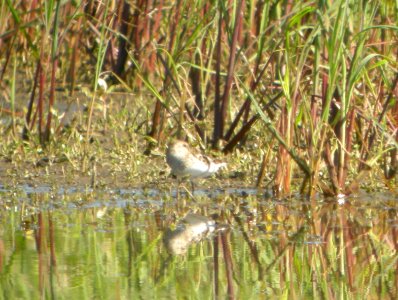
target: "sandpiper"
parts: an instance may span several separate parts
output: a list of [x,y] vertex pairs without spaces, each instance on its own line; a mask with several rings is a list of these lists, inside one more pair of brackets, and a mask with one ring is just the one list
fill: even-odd
[[[217,163],[207,156],[195,152],[195,149],[192,149],[186,142],[179,140],[173,140],[168,146],[166,157],[167,164],[169,165],[172,170],[172,173],[176,176],[178,181],[184,177],[188,177],[189,179],[202,178],[208,177],[212,175],[217,172],[221,168],[226,167],[227,163]],[[192,185],[193,188],[193,182]]]

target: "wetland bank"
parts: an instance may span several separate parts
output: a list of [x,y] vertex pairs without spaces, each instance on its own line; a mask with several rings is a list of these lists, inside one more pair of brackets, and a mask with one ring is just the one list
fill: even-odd
[[[279,2],[255,1],[45,1],[40,2],[6,1],[0,7],[0,86],[0,299],[186,299],[269,299],[396,299],[398,295],[397,132],[397,3],[390,1],[291,1]],[[177,186],[165,159],[167,146],[173,138],[188,141],[189,146],[217,161],[226,162],[228,166],[210,178],[196,180],[194,192],[188,180],[183,183],[177,200]]]

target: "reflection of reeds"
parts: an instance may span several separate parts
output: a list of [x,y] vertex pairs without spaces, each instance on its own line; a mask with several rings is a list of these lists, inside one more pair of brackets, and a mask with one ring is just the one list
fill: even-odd
[[[110,83],[120,83],[138,93],[147,90],[150,94],[143,104],[152,106],[146,118],[148,141],[163,143],[169,135],[196,137],[227,154],[255,139],[263,149],[270,139],[278,142],[272,154],[265,158],[269,161],[277,161],[274,168],[274,189],[281,196],[289,194],[294,186],[294,173],[301,173],[301,192],[310,195],[319,190],[326,194],[348,194],[361,176],[361,171],[373,168],[382,161],[386,179],[394,178],[397,166],[396,149],[396,105],[392,102],[396,93],[398,78],[395,74],[395,11],[388,2],[364,4],[357,0],[327,3],[323,1],[302,3],[255,1],[208,2],[204,1],[139,1],[135,3],[114,0],[75,3],[48,0],[42,3],[32,2],[28,8],[21,2],[6,1],[0,24],[0,52],[4,54],[0,80],[10,79],[15,83],[25,74],[31,73],[30,99],[27,105],[22,137],[27,141],[36,132],[42,145],[50,143],[52,131],[60,134],[55,125],[56,89],[60,82],[67,83],[72,96],[77,82],[92,85],[92,95],[85,127],[88,142],[93,134],[93,113],[97,98],[96,91],[100,74],[107,71]],[[16,76],[9,70],[13,60],[18,63]],[[130,106],[138,106],[132,96]],[[262,173],[267,161],[263,159]]]
[[[181,256],[170,256],[162,240],[165,231],[186,215],[177,213],[171,204],[156,204],[149,199],[144,203],[140,195],[134,202],[134,195],[118,195],[118,201],[103,202],[109,208],[99,219],[98,214],[103,199],[114,198],[115,194],[88,193],[58,194],[11,192],[0,195],[0,269],[0,284],[5,298],[14,299],[26,295],[33,299],[50,293],[57,298],[112,298],[127,298],[133,294],[140,297],[161,298],[165,295],[180,299],[190,297],[202,299],[234,297],[248,299],[256,299],[265,294],[270,298],[280,298],[281,294],[288,298],[349,298],[396,298],[398,291],[396,251],[398,247],[397,224],[397,202],[382,194],[377,195],[380,200],[377,204],[370,196],[347,198],[345,205],[338,205],[335,200],[312,202],[297,198],[274,201],[252,196],[242,199],[242,196],[216,200],[203,197],[200,205],[192,203],[190,208],[208,216],[217,216],[217,224],[228,224],[229,230],[216,233],[213,239],[206,238],[191,244]],[[130,204],[117,204],[124,199]]]

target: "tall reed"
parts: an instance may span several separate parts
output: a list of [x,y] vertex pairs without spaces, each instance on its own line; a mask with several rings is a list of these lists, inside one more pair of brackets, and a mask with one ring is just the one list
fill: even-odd
[[[354,191],[369,169],[383,166],[386,178],[393,178],[397,167],[395,153],[396,146],[394,96],[398,78],[395,74],[396,3],[389,1],[364,3],[358,0],[349,0],[304,2],[222,1],[141,1],[134,3],[111,0],[103,2],[73,3],[47,0],[42,3],[33,2],[26,12],[24,4],[6,1],[1,11],[3,32],[0,36],[0,52],[5,54],[1,77],[11,78],[8,65],[12,56],[22,63],[19,69],[32,68],[31,98],[27,106],[26,121],[23,137],[28,138],[30,130],[36,131],[42,143],[49,143],[53,125],[53,114],[56,104],[56,86],[64,79],[73,89],[78,81],[87,82],[89,74],[93,92],[88,113],[86,137],[90,140],[98,79],[102,71],[110,74],[108,83],[128,86],[137,93],[149,92],[146,104],[152,107],[148,120],[147,141],[163,143],[170,136],[199,139],[203,145],[210,144],[228,154],[260,137],[260,146],[266,150],[268,141],[274,139],[279,144],[272,155],[267,156],[270,161],[276,160],[274,190],[282,195],[291,193],[293,185],[292,180],[296,171],[303,176],[298,188],[305,194],[313,195],[320,190],[326,194],[348,194]],[[81,64],[88,60],[93,64]]]

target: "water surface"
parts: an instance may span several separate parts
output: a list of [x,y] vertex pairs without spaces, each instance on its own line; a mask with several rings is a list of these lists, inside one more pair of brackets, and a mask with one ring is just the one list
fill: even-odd
[[394,195],[376,194],[347,197],[342,205],[336,199],[316,199],[312,201],[298,197],[275,200],[265,192],[252,189],[197,190],[194,200],[182,193],[177,201],[175,195],[156,190],[120,190],[95,191],[65,188],[55,191],[47,187],[30,187],[24,186],[12,191],[2,188],[0,194],[0,299],[144,299],[219,298],[254,299],[283,297],[303,299],[314,298],[397,298],[397,254],[398,244],[397,199]]

